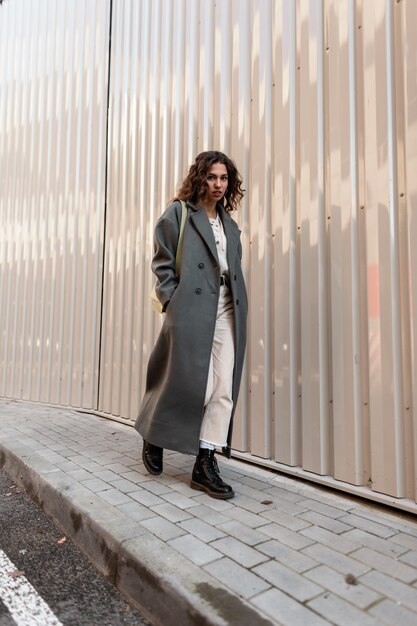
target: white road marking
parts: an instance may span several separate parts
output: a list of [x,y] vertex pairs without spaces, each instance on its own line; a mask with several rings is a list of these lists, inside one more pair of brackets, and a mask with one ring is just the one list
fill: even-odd
[[34,588],[25,577],[24,574],[14,577],[10,574],[17,571],[18,569],[7,556],[4,552],[0,550],[0,598],[9,610],[11,616],[18,626],[62,626],[61,622],[58,620],[44,600],[38,594]]

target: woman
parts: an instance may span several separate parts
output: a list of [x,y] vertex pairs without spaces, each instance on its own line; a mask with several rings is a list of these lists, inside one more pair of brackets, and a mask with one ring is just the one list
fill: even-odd
[[[178,191],[177,199],[165,211],[156,224],[152,269],[157,278],[156,293],[166,313],[161,332],[149,360],[145,393],[135,427],[144,439],[142,458],[147,471],[156,475],[162,473],[164,448],[197,455],[191,481],[192,488],[204,491],[214,498],[226,499],[234,496],[233,488],[221,479],[214,453],[219,446],[229,458],[233,417],[239,390],[246,340],[247,297],[241,266],[242,251],[238,226],[230,216],[243,198],[242,180],[233,162],[222,152],[210,151],[199,154]],[[183,200],[187,207],[179,277],[174,273],[182,210],[179,200]]]

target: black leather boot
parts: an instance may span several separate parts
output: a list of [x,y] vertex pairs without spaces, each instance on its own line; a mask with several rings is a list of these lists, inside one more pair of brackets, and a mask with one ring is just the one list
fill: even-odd
[[146,469],[149,473],[154,475],[158,475],[162,473],[163,465],[163,448],[153,445],[148,442],[144,440],[143,443],[142,455],[142,459]]
[[190,486],[194,489],[204,491],[213,498],[222,499],[228,499],[233,497],[234,493],[232,487],[224,482],[220,476],[214,450],[200,449],[194,465]]

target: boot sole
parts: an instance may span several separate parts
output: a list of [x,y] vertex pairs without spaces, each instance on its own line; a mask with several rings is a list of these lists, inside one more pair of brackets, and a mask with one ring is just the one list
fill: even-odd
[[202,491],[206,493],[211,497],[218,499],[224,500],[233,498],[235,495],[234,491],[228,492],[230,493],[221,494],[214,492],[211,491],[207,488],[192,481],[190,483],[190,487],[195,490]]
[[144,464],[144,465],[148,473],[156,476],[162,474],[162,470],[160,471],[156,471],[152,469],[145,463]]

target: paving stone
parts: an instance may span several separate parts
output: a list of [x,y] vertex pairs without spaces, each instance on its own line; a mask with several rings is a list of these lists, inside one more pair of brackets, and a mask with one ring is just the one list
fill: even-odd
[[171,489],[169,486],[162,484],[158,481],[153,479],[147,481],[140,484],[141,487],[154,494],[162,496],[166,494],[171,494]]
[[285,626],[327,626],[331,623],[324,619],[311,610],[277,589],[271,589],[253,598],[252,603],[274,620],[279,619],[279,623]]
[[417,537],[417,523],[414,517],[400,511],[390,511],[373,503],[369,503],[365,499],[361,505],[354,508],[350,512],[357,515],[382,524],[392,529],[397,532],[405,532]]
[[313,526],[311,526],[301,531],[301,534],[317,542],[330,547],[342,553],[347,554],[361,547],[361,544],[348,539],[345,534],[337,534],[322,528]]
[[58,441],[60,442],[50,444],[49,449],[58,453],[62,456],[66,456],[66,452],[71,453],[71,449],[66,446],[62,441]]
[[174,477],[169,476],[170,481],[169,483],[173,492],[181,493],[183,495],[194,500],[199,492],[191,488],[189,483],[189,479],[188,474],[184,482],[184,477],[182,474]]
[[391,537],[396,534],[395,531],[387,526],[360,516],[348,513],[349,514],[339,519],[339,521],[344,522],[348,524],[352,527],[358,528],[365,531],[380,537],[387,538]]
[[295,549],[301,549],[312,544],[313,541],[296,532],[274,523],[271,523],[257,529],[262,533],[286,545]]
[[351,557],[368,565],[374,569],[382,572],[404,582],[410,583],[417,580],[417,570],[410,566],[388,557],[369,548],[362,548],[351,554]]
[[258,489],[250,486],[243,482],[234,481],[234,489],[239,496],[245,496],[250,499],[254,500],[254,501],[259,503],[266,498],[265,497],[264,493]]
[[95,445],[92,447],[78,447],[78,453],[87,458],[94,461],[101,460],[104,458],[107,458],[105,446]]
[[404,607],[397,604],[390,600],[385,600],[374,607],[370,609],[370,613],[376,618],[385,624],[388,624],[394,626],[416,626],[417,622],[417,614]]
[[155,516],[141,521],[141,525],[162,540],[166,542],[186,534],[184,530],[167,520],[159,516]]
[[280,510],[273,509],[260,513],[260,516],[267,520],[272,521],[285,527],[292,530],[297,531],[308,528],[311,524],[305,520],[299,518],[288,514]]
[[96,442],[93,450],[90,449],[86,450],[86,455],[95,460],[98,458],[101,458],[111,451],[111,449],[107,446],[109,445],[100,445]]
[[266,581],[247,570],[229,558],[224,557],[205,566],[204,569],[232,590],[244,598],[248,599],[271,587]]
[[199,503],[193,499],[183,495],[183,494],[176,492],[172,493],[171,489],[170,492],[163,494],[162,497],[167,501],[182,509],[188,509],[199,506]]
[[154,517],[155,513],[150,509],[141,505],[137,502],[130,501],[130,502],[124,504],[118,505],[117,509],[135,521],[142,522],[140,521]]
[[129,496],[115,489],[107,489],[109,490],[101,491],[97,494],[103,499],[114,506],[126,503],[126,502],[130,502]]
[[214,527],[218,527],[222,524],[230,521],[229,518],[224,515],[217,512],[210,508],[203,505],[199,505],[192,508],[192,512],[193,516],[198,518]]
[[246,526],[250,527],[255,529],[266,524],[267,523],[265,519],[259,515],[246,510],[240,508],[236,506],[232,508],[225,511],[224,514],[227,518],[238,521]]
[[66,459],[61,463],[60,462],[60,467],[63,471],[67,471],[79,469],[79,466],[71,461],[70,461]]
[[275,587],[301,602],[304,602],[322,593],[323,588],[308,580],[303,576],[295,572],[282,564],[275,561],[270,561],[252,569],[253,572],[256,573],[264,578]]
[[[193,500],[196,504],[200,505],[204,505],[216,511],[221,512],[226,511],[234,506],[230,501],[211,498],[211,497],[205,494],[201,494],[196,496]],[[199,494],[201,492],[195,491],[196,494]]]
[[[181,528],[195,536],[205,543],[209,543],[217,539],[222,538],[226,536],[224,532],[213,526],[199,519],[193,517],[184,521],[183,521],[178,524]],[[194,514],[195,509],[191,510]]]
[[163,471],[164,475],[175,477],[182,475],[183,475],[183,471],[182,468],[179,468],[166,462],[164,458],[164,463],[163,467],[164,467]]
[[360,582],[362,579],[360,578],[358,584],[350,584],[346,582],[344,575],[326,566],[322,565],[306,572],[305,576],[322,587],[347,601],[361,609],[366,609],[383,598],[383,596],[371,590]]
[[211,546],[225,555],[229,557],[244,567],[251,568],[268,560],[268,557],[238,540],[232,537],[228,537],[220,539],[211,542]]
[[[342,511],[349,512],[353,510],[357,505],[356,500],[352,500],[348,494],[344,494],[336,491],[333,492],[326,488],[318,485],[303,483],[298,491],[299,494],[308,499],[317,501],[334,508],[339,509]],[[291,482],[288,487],[291,488]]]
[[317,566],[317,562],[304,554],[275,540],[271,540],[256,546],[257,550],[272,558],[273,558],[286,565],[298,573],[302,573],[312,568]]
[[168,503],[157,505],[151,508],[156,514],[160,515],[165,518],[174,523],[180,522],[186,520],[190,518],[190,513],[184,511],[175,506]]
[[122,478],[118,479],[120,480],[112,481],[111,480],[110,485],[114,488],[124,493],[129,493],[133,491],[137,491],[138,487],[136,484]]
[[143,489],[138,489],[137,491],[129,493],[129,497],[145,506],[150,507],[157,506],[166,502],[159,497]]
[[381,538],[374,535],[358,529],[353,529],[341,536],[362,546],[371,548],[388,556],[397,557],[406,552],[407,548],[396,543],[396,539],[398,535],[394,535],[392,538],[386,539]]
[[359,581],[382,595],[392,599],[397,602],[400,602],[417,613],[417,589],[411,586],[399,581],[388,575],[376,571],[372,571],[360,577]]
[[157,481],[158,479],[159,484],[169,487],[172,492],[173,488],[177,485],[178,481],[175,477],[170,476],[163,473],[163,474],[159,475]]
[[184,535],[168,542],[168,544],[175,548],[179,552],[194,563],[200,566],[205,565],[222,557],[222,554],[212,547],[207,545],[194,536],[185,533]]
[[[273,508],[280,512],[282,512],[294,517],[302,514],[308,511],[307,507],[302,506],[302,503],[296,503],[283,498],[277,497],[273,497]],[[264,497],[266,500],[269,496],[264,494]]]
[[314,610],[332,623],[338,626],[382,626],[379,620],[367,614],[340,598],[330,593],[326,593],[321,596],[312,600],[308,603],[308,607]]
[[318,513],[312,511],[300,514],[300,518],[304,519],[312,524],[326,529],[337,534],[344,533],[352,529],[352,525],[330,518]]
[[92,492],[96,493],[110,489],[111,487],[109,484],[99,479],[95,478],[90,478],[87,480],[81,481],[81,484],[92,491]]
[[401,532],[401,533],[396,534],[394,538],[393,539],[394,542],[403,546],[409,549],[416,550],[417,550],[417,538],[409,534]]
[[[132,465],[136,465],[138,461],[138,458],[130,456],[129,457],[128,450],[126,453],[113,459],[113,463],[118,463],[122,465],[122,467],[126,467],[128,468],[132,466]],[[120,474],[124,471],[121,469]],[[115,471],[114,469],[111,471]]]
[[75,457],[68,457],[68,460],[75,463],[85,470],[89,472],[94,473],[102,471],[102,467],[99,464],[84,457],[77,456]]
[[350,556],[346,556],[326,546],[319,544],[314,544],[304,549],[303,553],[314,559],[319,563],[325,564],[344,575],[351,574],[355,576],[359,576],[369,570],[371,566],[358,561]]
[[91,473],[83,469],[80,469],[76,470],[72,470],[67,472],[68,476],[69,476],[75,480],[80,482],[82,481],[91,479],[92,477]]
[[233,500],[233,504],[238,507],[242,509],[246,510],[255,514],[262,512],[268,509],[270,505],[265,505],[260,502],[253,499],[239,494],[239,492],[236,492],[236,496]]
[[93,474],[98,478],[105,481],[105,482],[109,482],[118,480],[120,477],[118,474],[110,471],[102,469],[98,471],[94,471]]
[[[139,464],[137,463],[133,465],[130,465],[129,467],[129,471],[134,471],[138,473],[140,473],[144,471],[144,469],[143,464]],[[146,476],[148,475],[144,475],[144,478],[148,477]],[[123,473],[121,473],[121,476],[123,476]]]
[[316,512],[333,519],[337,519],[342,517],[346,515],[346,511],[340,509],[335,507],[316,500],[311,499],[303,500],[303,506],[308,509]]
[[283,499],[293,503],[303,503],[304,497],[298,493],[294,490],[290,490],[282,488],[283,487],[274,486],[272,487],[268,487],[265,491],[265,498],[269,495],[273,498],[277,498],[279,500]]
[[38,454],[43,458],[47,460],[55,465],[59,465],[64,462],[66,461],[66,457],[63,456],[53,451],[47,450],[42,451]]
[[240,475],[239,479],[241,483],[261,492],[265,490],[269,487],[270,487],[270,481],[261,481],[261,480],[240,474]]
[[137,485],[147,481],[149,480],[149,477],[139,473],[139,472],[131,470],[128,471],[121,474],[120,473],[120,477],[133,483]]
[[229,521],[218,525],[218,528],[223,531],[227,534],[234,537],[240,541],[252,546],[265,541],[265,536],[258,530],[253,529],[246,526],[236,521]]
[[118,451],[109,449],[106,451],[102,451],[101,458],[102,460],[106,460],[110,463],[114,461],[112,460],[119,455]]
[[127,471],[129,469],[127,465],[125,464],[117,463],[111,462],[113,463],[107,464],[104,466],[107,470],[115,473],[120,474]]
[[399,560],[417,569],[417,551],[410,551],[399,557]]

